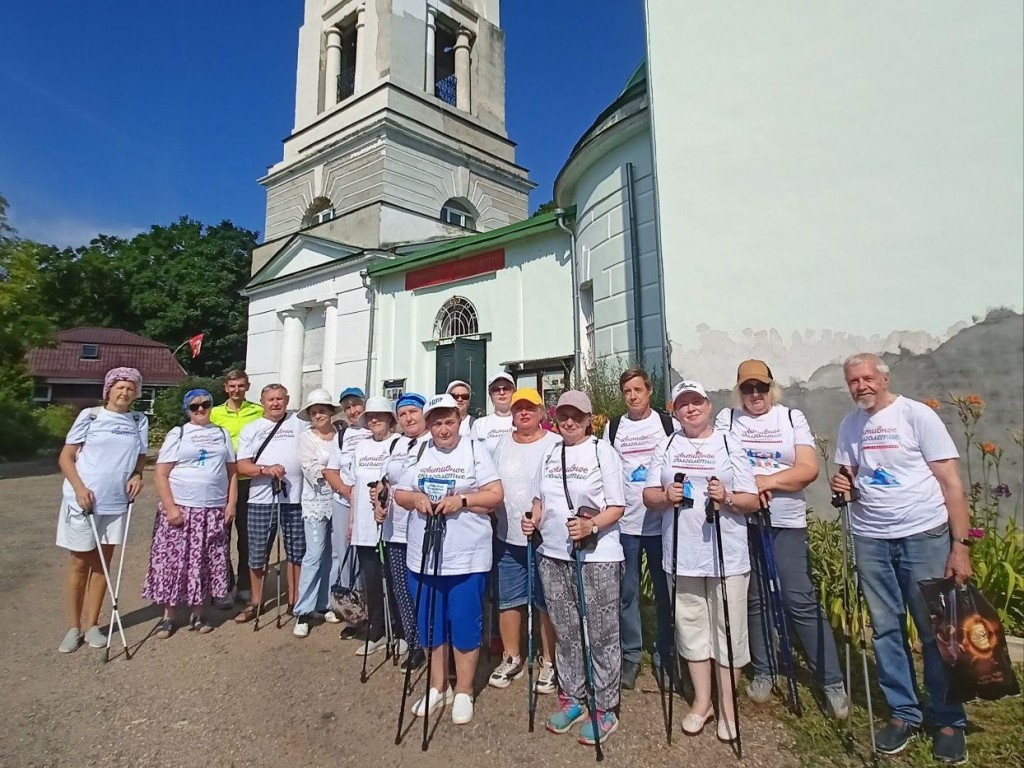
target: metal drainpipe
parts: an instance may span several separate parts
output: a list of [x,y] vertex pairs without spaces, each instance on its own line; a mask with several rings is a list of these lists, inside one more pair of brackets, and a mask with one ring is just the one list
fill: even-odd
[[367,270],[361,270],[360,276],[364,288],[368,289],[371,293],[370,298],[368,344],[364,392],[369,396],[370,395],[371,373],[371,367],[373,356],[374,326],[375,322],[376,298],[377,293],[373,288]]
[[634,183],[633,163],[626,163],[625,168],[628,206],[633,296],[635,361],[642,363],[644,354],[642,320],[641,273],[639,258],[638,224],[635,207],[636,197]]
[[576,242],[574,232],[566,226],[565,221],[566,213],[564,209],[559,208],[555,210],[557,226],[570,236],[570,260],[572,287],[574,355],[574,371],[577,382],[582,379],[581,362],[580,312],[579,283],[577,277],[576,252]]

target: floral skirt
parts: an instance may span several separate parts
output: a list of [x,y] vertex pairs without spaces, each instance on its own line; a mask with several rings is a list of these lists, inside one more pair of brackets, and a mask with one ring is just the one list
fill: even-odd
[[161,605],[200,605],[209,597],[223,597],[227,595],[228,583],[227,535],[223,508],[202,508],[179,506],[184,523],[177,527],[168,524],[162,502],[158,507],[155,519],[148,571],[142,592],[143,597]]

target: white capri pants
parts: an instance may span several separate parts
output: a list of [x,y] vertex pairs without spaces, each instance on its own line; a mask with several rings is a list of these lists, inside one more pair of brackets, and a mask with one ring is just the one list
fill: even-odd
[[[76,552],[88,552],[97,548],[90,523],[84,512],[70,507],[67,501],[63,501],[59,511],[56,541],[57,546]],[[118,545],[123,544],[126,516],[126,512],[116,515],[98,515],[94,517],[101,544]]]
[[[678,654],[688,661],[697,662],[712,659],[724,668],[729,666],[725,625],[725,612],[722,597],[722,580],[718,577],[677,576],[675,640]],[[726,577],[734,668],[738,670],[750,662],[748,637],[747,596],[749,573]]]

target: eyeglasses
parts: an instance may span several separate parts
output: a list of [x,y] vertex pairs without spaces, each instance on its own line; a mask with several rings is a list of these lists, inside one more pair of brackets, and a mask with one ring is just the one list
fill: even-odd
[[770,385],[766,383],[758,381],[753,382],[745,382],[739,386],[741,394],[745,395],[760,394],[767,394],[770,390]]
[[202,401],[200,402],[192,403],[187,406],[189,411],[193,413],[197,413],[201,410],[209,410],[212,406],[212,401]]
[[463,401],[468,401],[472,398],[470,394],[452,394],[453,399]]

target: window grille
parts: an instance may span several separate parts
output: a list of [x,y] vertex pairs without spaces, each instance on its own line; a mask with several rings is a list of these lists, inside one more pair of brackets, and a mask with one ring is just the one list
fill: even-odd
[[446,302],[439,311],[435,320],[434,331],[434,337],[436,341],[450,340],[460,336],[472,335],[479,333],[478,313],[472,303],[467,299],[456,296]]

